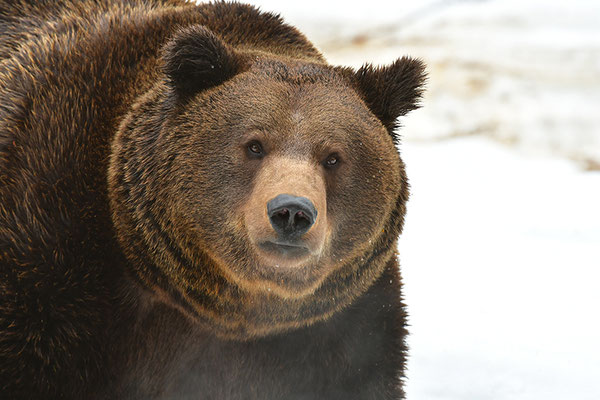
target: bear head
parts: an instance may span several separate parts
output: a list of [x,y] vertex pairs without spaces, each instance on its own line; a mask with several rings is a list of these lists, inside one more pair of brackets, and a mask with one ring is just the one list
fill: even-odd
[[140,98],[123,121],[113,143],[109,171],[109,193],[116,232],[138,282],[157,299],[169,303],[220,336],[244,339],[300,327],[324,319],[346,306],[368,289],[395,253],[396,242],[402,226],[408,187],[403,165],[396,148],[396,118],[417,107],[424,81],[424,65],[418,60],[402,58],[388,66],[377,68],[367,65],[357,70],[331,66],[318,59],[310,60],[255,48],[234,47],[203,26],[197,25],[180,30],[163,49],[162,74],[152,89]]

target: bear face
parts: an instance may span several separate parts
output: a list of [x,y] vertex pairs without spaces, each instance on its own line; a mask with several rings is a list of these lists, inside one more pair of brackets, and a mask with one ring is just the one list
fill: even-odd
[[164,77],[137,103],[125,119],[113,143],[109,174],[109,189],[114,225],[136,276],[153,298],[169,303],[220,336],[244,339],[302,326],[328,317],[362,294],[380,274],[392,254],[401,229],[408,189],[403,164],[395,148],[393,131],[397,117],[416,107],[423,81],[423,66],[419,61],[403,58],[390,66],[377,69],[366,66],[357,71],[330,66],[320,61],[300,60],[248,48],[233,48],[204,27],[195,26],[182,30],[164,47]]

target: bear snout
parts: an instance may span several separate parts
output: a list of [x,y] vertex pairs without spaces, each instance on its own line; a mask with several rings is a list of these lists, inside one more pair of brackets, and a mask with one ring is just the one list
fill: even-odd
[[264,162],[254,181],[254,188],[244,205],[242,211],[249,239],[254,246],[261,263],[265,265],[277,264],[297,267],[307,263],[311,257],[318,257],[322,254],[328,234],[326,188],[324,178],[316,166],[310,162],[282,157],[274,157]]
[[287,194],[281,194],[267,202],[267,212],[271,225],[280,238],[285,242],[296,240],[309,231],[314,224],[317,217],[317,211],[311,200],[305,197],[294,196]]

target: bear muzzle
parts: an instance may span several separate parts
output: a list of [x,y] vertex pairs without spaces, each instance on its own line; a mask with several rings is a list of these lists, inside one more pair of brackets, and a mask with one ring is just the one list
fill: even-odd
[[291,258],[300,258],[308,256],[311,251],[301,237],[314,225],[318,213],[313,203],[308,198],[286,194],[281,194],[267,202],[267,214],[271,225],[277,236],[272,240],[264,241],[259,244],[260,248],[269,253],[276,253]]
[[267,257],[263,262],[292,266],[304,264],[312,257],[319,257],[323,249],[327,233],[325,184],[315,166],[302,161],[279,158],[266,162],[255,182],[254,190],[249,198],[244,210],[246,226],[250,237],[257,249],[259,257]]

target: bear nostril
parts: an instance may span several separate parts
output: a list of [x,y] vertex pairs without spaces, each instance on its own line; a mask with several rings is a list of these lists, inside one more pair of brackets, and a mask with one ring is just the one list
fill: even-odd
[[284,208],[276,213],[277,217],[284,219],[285,217],[286,221],[289,219],[289,212],[288,210]]
[[294,225],[300,230],[308,230],[308,226],[309,228],[312,224],[312,223],[309,217],[302,211],[299,211],[295,214],[294,219]]
[[267,212],[273,229],[282,237],[286,239],[298,238],[309,230],[316,220],[317,212],[312,202],[308,199],[304,197],[293,196],[282,193],[267,203]]
[[276,210],[270,217],[271,223],[275,228],[275,226],[281,230],[286,230],[288,226],[290,218],[289,219],[290,213],[287,208],[282,208],[284,209]]

